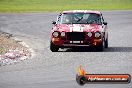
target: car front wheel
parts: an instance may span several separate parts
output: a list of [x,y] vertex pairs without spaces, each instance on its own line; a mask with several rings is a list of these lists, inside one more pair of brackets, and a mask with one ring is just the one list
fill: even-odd
[[105,42],[105,48],[108,48],[108,37]]
[[50,43],[50,50],[53,52],[57,52],[59,49],[60,48],[51,42]]
[[97,51],[103,51],[104,50],[104,46],[105,44],[104,40],[103,40],[100,45],[99,44],[96,48]]

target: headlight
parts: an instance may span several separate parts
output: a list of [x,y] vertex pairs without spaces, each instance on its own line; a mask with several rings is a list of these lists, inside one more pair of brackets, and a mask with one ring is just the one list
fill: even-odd
[[58,37],[59,35],[59,33],[57,32],[53,32],[52,36],[53,34],[53,37]]
[[65,36],[65,32],[62,32],[61,35],[63,38]]
[[90,32],[89,31],[87,35],[89,36],[87,37],[92,37],[92,33]]
[[99,38],[101,35],[101,33],[99,32],[95,32],[95,38]]

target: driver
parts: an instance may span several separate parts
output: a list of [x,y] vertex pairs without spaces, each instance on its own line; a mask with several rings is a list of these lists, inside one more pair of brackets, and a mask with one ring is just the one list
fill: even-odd
[[71,23],[72,22],[72,18],[71,15],[66,15],[63,20],[64,23]]

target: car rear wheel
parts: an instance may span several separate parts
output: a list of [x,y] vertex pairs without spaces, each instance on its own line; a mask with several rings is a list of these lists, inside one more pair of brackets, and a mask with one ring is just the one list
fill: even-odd
[[53,52],[57,52],[59,49],[60,48],[51,42],[50,43],[50,50]]

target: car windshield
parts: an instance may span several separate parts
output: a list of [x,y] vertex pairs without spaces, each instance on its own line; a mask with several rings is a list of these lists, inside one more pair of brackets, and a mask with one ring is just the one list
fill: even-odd
[[93,24],[93,23],[97,24],[101,24],[101,18],[99,14],[91,13],[65,13],[61,15],[59,20],[57,21],[61,24]]

